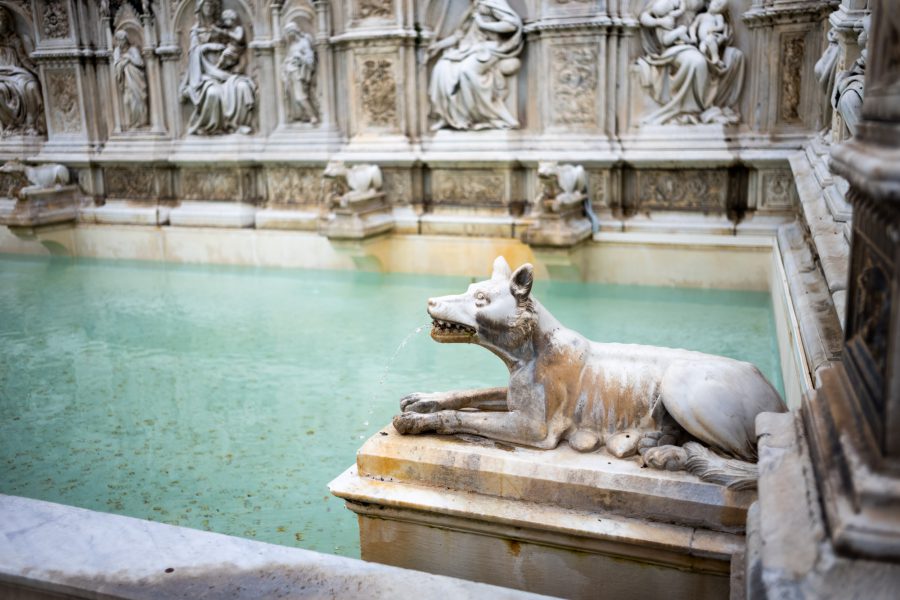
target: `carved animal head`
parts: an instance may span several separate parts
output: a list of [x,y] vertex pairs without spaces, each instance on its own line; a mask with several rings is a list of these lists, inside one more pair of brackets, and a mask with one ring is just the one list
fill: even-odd
[[335,160],[331,160],[326,166],[324,170],[323,175],[325,178],[338,179],[346,178],[348,170],[343,161]]
[[463,294],[431,298],[428,302],[428,313],[433,318],[432,339],[444,343],[474,343],[485,347],[503,357],[513,355],[530,337],[537,320],[531,293],[533,282],[533,266],[527,263],[512,272],[506,260],[501,256],[494,261],[492,277],[485,281],[471,284]]
[[0,172],[11,173],[20,172],[24,172],[27,168],[25,164],[20,161],[15,159],[5,162],[0,168]]

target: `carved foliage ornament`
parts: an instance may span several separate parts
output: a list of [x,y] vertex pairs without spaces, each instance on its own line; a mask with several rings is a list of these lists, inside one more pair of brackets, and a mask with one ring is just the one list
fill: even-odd
[[43,35],[48,38],[66,38],[70,32],[68,16],[68,12],[65,0],[43,0],[41,7],[41,18]]
[[433,173],[432,184],[432,190],[433,202],[441,204],[474,205],[503,205],[505,185],[503,174],[495,171],[485,171],[474,169],[464,169],[460,170],[437,170]]
[[801,97],[805,40],[803,34],[787,36],[782,39],[782,76],[780,112],[781,119],[786,122],[795,122],[800,120],[799,110]]
[[727,172],[718,170],[639,170],[634,173],[637,180],[637,201],[639,209],[688,210],[724,210],[727,202]]
[[126,168],[112,167],[104,170],[104,176],[107,196],[115,198],[130,199],[146,199],[155,197],[154,174],[153,170],[144,168]]
[[46,74],[47,89],[52,109],[50,112],[53,131],[59,133],[76,133],[81,132],[80,106],[75,73],[70,70],[48,70]]
[[370,57],[360,60],[359,78],[360,99],[365,122],[369,125],[379,127],[389,127],[395,125],[397,113],[396,104],[396,85],[393,61],[383,58]]
[[596,48],[586,45],[555,47],[553,54],[553,119],[555,123],[567,125],[596,125],[597,75],[598,53]]
[[357,17],[361,19],[372,18],[385,18],[393,16],[393,0],[357,0]]

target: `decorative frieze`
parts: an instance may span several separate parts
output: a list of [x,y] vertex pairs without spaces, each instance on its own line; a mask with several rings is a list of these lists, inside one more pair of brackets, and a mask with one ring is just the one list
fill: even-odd
[[105,190],[107,197],[121,199],[152,199],[157,197],[154,173],[152,169],[144,167],[106,167],[104,171]]
[[235,168],[206,168],[204,169],[185,169],[181,171],[181,192],[180,197],[186,200],[226,201],[240,201],[242,197],[241,172]]
[[290,166],[289,165],[266,167],[265,173],[268,204],[285,205],[314,205],[320,203],[322,194],[321,175],[321,169]]
[[597,121],[598,50],[595,44],[568,44],[555,47],[552,54],[552,112],[554,125],[596,126]]
[[51,109],[50,114],[50,124],[53,133],[65,134],[78,133],[82,131],[80,104],[79,95],[75,71],[69,69],[49,69],[44,72]]
[[464,169],[446,170],[440,169],[432,172],[432,201],[436,204],[443,204],[481,206],[501,206],[507,204],[505,200],[506,194],[505,176],[502,172],[476,169]]
[[634,171],[636,196],[634,200],[637,209],[718,211],[722,213],[726,209],[728,188],[728,173],[723,170],[703,170],[699,169],[679,170],[662,170],[649,169]]

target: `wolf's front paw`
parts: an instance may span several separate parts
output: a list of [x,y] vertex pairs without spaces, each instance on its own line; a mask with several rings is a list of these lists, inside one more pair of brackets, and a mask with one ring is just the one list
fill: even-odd
[[411,412],[406,412],[396,415],[393,419],[393,426],[400,434],[417,434],[434,430],[437,424],[435,420],[434,415]]
[[687,460],[687,453],[682,447],[671,445],[664,445],[653,448],[649,448],[642,452],[642,457],[645,465],[656,469],[673,471],[682,470]]
[[441,409],[440,403],[435,397],[439,394],[417,392],[408,395],[400,400],[401,412],[428,413],[436,412]]

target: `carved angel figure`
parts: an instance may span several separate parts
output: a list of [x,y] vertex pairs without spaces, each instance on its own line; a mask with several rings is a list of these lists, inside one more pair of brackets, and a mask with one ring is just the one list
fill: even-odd
[[661,108],[643,118],[647,124],[684,123],[736,123],[740,118],[735,109],[742,87],[744,71],[744,56],[740,50],[731,45],[733,30],[727,14],[726,0],[710,0],[697,15],[687,10],[686,0],[651,0],[640,15],[644,55],[638,60],[641,82]]
[[462,130],[518,128],[519,122],[509,111],[504,102],[508,91],[507,78],[517,72],[522,63],[518,58],[524,44],[522,20],[505,0],[473,0],[457,29],[450,36],[434,43],[428,49],[428,57],[441,54],[431,74],[429,93],[432,112],[438,117],[431,129],[452,128]]
[[0,134],[5,135],[15,134],[36,135],[45,133],[43,102],[41,90],[35,67],[30,59],[24,43],[17,33],[13,16],[7,8],[0,6]]
[[293,21],[285,27],[284,32],[288,47],[287,55],[282,64],[282,75],[288,102],[288,115],[290,120],[308,121],[314,124],[318,123],[318,113],[312,101],[313,93],[313,78],[315,74],[317,63],[317,59],[313,44],[312,36],[300,29]]
[[246,134],[251,132],[251,120],[256,101],[256,85],[244,72],[244,55],[246,46],[243,42],[243,30],[234,12],[220,13],[220,2],[216,0],[196,0],[196,21],[191,30],[188,54],[188,67],[181,85],[182,98],[191,102],[195,106],[188,125],[188,133],[206,135],[239,132]]
[[148,125],[147,94],[147,81],[143,59],[138,49],[133,46],[124,30],[118,30],[115,35],[116,44],[113,55],[113,61],[117,85],[122,98],[123,110],[123,129],[135,129]]

